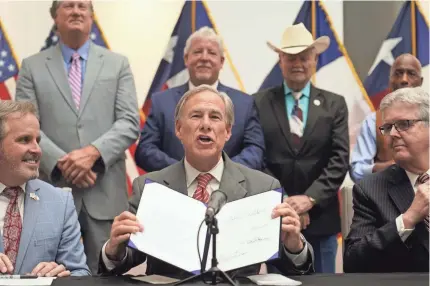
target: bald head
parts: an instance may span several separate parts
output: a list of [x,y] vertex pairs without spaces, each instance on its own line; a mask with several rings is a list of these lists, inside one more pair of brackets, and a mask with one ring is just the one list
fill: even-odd
[[393,91],[405,87],[416,87],[422,85],[423,79],[421,73],[421,64],[419,60],[414,56],[410,54],[402,54],[395,60],[391,68],[390,75],[390,89]]

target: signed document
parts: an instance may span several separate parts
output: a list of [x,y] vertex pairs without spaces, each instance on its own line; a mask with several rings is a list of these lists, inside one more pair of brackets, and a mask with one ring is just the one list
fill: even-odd
[[[199,227],[205,215],[206,207],[203,203],[171,189],[158,183],[147,180],[144,188],[136,215],[138,219],[144,226],[144,232],[132,234],[129,241],[129,246],[189,272],[196,274],[200,273],[200,263],[197,248],[197,240]],[[217,215],[219,232],[217,236],[217,256],[220,270],[227,271],[266,261],[280,257],[281,245],[280,239],[281,223],[281,218],[272,219],[271,214],[274,207],[282,202],[282,189],[277,189],[235,201],[227,203]],[[199,233],[199,243],[200,254],[202,257],[207,227],[204,222]],[[212,255],[212,245],[210,245],[206,269],[209,269]]]

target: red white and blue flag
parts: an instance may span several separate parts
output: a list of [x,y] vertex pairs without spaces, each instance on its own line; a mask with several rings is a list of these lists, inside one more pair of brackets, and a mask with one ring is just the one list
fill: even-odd
[[7,100],[14,99],[16,84],[16,80],[18,73],[19,67],[11,45],[9,41],[5,30],[0,19],[0,100]]

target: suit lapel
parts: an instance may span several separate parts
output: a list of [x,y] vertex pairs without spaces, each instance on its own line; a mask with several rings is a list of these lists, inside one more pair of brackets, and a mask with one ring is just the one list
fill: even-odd
[[34,184],[32,181],[29,181],[26,186],[24,204],[24,215],[21,235],[18,254],[16,262],[15,273],[19,273],[23,262],[35,228],[40,208],[41,201],[30,198],[31,193],[37,193],[39,189]]
[[274,89],[272,93],[269,96],[270,103],[272,107],[276,120],[281,130],[284,137],[287,142],[287,146],[293,151],[292,145],[292,141],[288,118],[286,108],[284,90],[282,86],[277,87],[279,88]]
[[[303,136],[303,140],[301,140],[302,144],[306,141],[306,137],[310,136],[320,116],[320,114],[324,98],[321,94],[318,89],[311,85],[309,101],[307,119]],[[319,106],[313,103],[316,102],[318,101],[320,102]]]
[[245,182],[245,178],[243,174],[234,164],[223,151],[224,165],[224,169],[220,184],[220,190],[227,194],[227,202],[234,201],[246,197],[247,191],[244,187],[243,183]]
[[178,87],[176,91],[175,98],[175,102],[178,103],[180,99],[189,89],[188,82],[187,83],[183,85]]
[[186,183],[186,177],[184,163],[183,158],[181,161],[175,164],[170,167],[171,168],[168,175],[163,180],[164,184],[170,188],[181,193],[185,195],[188,195]]
[[80,104],[79,116],[82,114],[84,109],[93,89],[95,83],[96,83],[98,75],[103,65],[103,55],[98,53],[93,43],[90,43],[90,47],[89,52],[88,59],[86,63],[86,67]]
[[51,49],[51,53],[47,55],[46,62],[47,68],[50,74],[65,100],[76,115],[78,115],[78,111],[74,102],[73,101],[70,87],[68,81],[66,72],[64,66],[64,60],[61,51],[60,44],[58,44]]
[[410,206],[414,198],[414,191],[408,178],[404,170],[399,167],[396,165],[389,168],[392,173],[391,178],[392,178],[390,182],[391,186],[388,190],[389,195],[394,204],[400,212],[400,213],[404,213]]

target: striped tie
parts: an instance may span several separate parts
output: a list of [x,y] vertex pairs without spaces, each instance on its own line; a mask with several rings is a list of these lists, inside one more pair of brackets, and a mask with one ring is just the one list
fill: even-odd
[[74,53],[72,57],[72,62],[71,67],[69,73],[69,79],[68,79],[72,94],[73,101],[74,101],[77,108],[78,110],[80,105],[81,91],[81,67],[80,56],[78,53]]
[[[426,173],[421,174],[417,179],[416,182],[416,186],[422,184],[426,183],[429,179],[429,175]],[[424,219],[427,229],[428,231],[429,229],[429,216],[428,216]]]
[[292,111],[291,118],[290,127],[292,135],[293,143],[297,146],[300,144],[301,138],[303,135],[303,128],[304,130],[303,121],[303,114],[302,110],[299,105],[299,100],[302,94],[299,92],[293,92],[293,95],[295,99],[295,104]]
[[194,193],[193,198],[200,201],[206,204],[209,200],[209,194],[206,188],[209,182],[213,177],[211,174],[207,173],[202,173],[198,175],[197,180],[198,184],[195,192]]

